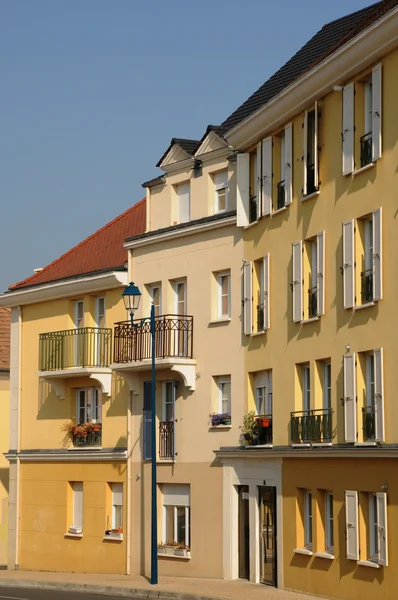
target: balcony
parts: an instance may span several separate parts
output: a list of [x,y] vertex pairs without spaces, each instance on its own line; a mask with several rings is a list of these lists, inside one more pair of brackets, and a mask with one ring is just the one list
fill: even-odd
[[277,184],[277,210],[282,209],[285,205],[285,180],[281,181]]
[[268,445],[272,444],[273,437],[272,434],[272,414],[266,415],[256,415],[257,425],[256,429],[257,431],[257,445]]
[[159,458],[164,460],[165,459],[175,459],[175,440],[174,436],[175,434],[174,421],[164,421],[159,423]]
[[373,301],[373,269],[371,268],[361,272],[361,304],[366,304]]
[[75,426],[75,431],[72,435],[73,446],[81,448],[82,447],[86,448],[89,447],[101,447],[102,443],[102,425],[98,423],[97,424],[87,423],[83,423]]
[[[192,391],[195,387],[196,369],[196,361],[193,357],[193,316],[166,314],[155,317],[155,349],[156,369],[169,368],[180,373],[185,383]],[[115,324],[114,333],[114,352],[112,369],[117,371],[129,381],[128,373],[151,369],[152,348],[151,343],[151,328],[149,319],[134,320],[134,327],[130,321],[119,322]],[[131,389],[133,384],[129,382]]]
[[316,286],[314,287],[309,289],[308,292],[308,317],[309,319],[314,318],[318,316],[317,303],[317,288]]
[[87,376],[99,380],[104,393],[110,395],[111,375],[110,364],[112,341],[112,329],[86,327],[39,334],[39,376],[48,381],[54,386],[56,392],[61,398],[65,397],[65,378]]
[[372,132],[370,132],[360,137],[360,162],[361,168],[367,165],[372,163]]
[[332,416],[333,412],[331,408],[328,409],[320,409],[291,412],[291,440],[292,444],[327,443],[332,442]]
[[250,197],[249,202],[249,222],[252,223],[256,221],[258,217],[257,197],[255,195],[254,197]]
[[376,437],[376,424],[375,419],[376,415],[375,410],[375,406],[369,405],[371,406],[366,406],[362,408],[362,417],[363,437],[364,441],[375,441]]

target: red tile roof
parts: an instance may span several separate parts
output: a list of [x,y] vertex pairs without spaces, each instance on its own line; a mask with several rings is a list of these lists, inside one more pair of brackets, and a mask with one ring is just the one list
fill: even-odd
[[10,309],[7,309],[0,307],[0,369],[9,369],[10,365]]
[[10,291],[30,286],[52,282],[63,279],[101,271],[105,271],[122,267],[127,261],[127,252],[123,246],[124,239],[132,235],[136,235],[145,231],[146,217],[146,202],[145,198],[83,241],[37,273],[9,287]]

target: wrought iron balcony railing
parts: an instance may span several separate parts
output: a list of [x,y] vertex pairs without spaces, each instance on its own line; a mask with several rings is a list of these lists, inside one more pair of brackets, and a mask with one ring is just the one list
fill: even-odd
[[317,316],[318,315],[317,306],[317,288],[316,286],[314,287],[309,289],[308,292],[308,314],[309,318],[313,318]]
[[317,191],[317,189],[315,185],[315,164],[311,164],[307,163],[307,195],[309,195]]
[[72,435],[73,445],[76,447],[100,447],[102,444],[102,425],[98,423],[94,425],[90,424],[89,432],[84,430],[87,424],[83,424],[81,428],[83,430],[80,432],[78,431]]
[[285,180],[281,181],[277,184],[277,211],[285,206]]
[[371,163],[372,163],[372,132],[370,132],[360,137],[360,161],[361,167],[363,167]]
[[112,330],[103,328],[86,327],[54,332],[44,333],[39,335],[39,371],[53,371],[79,367],[108,367],[110,363],[111,353],[111,348]]
[[375,426],[375,416],[376,418],[375,410],[375,406],[369,405],[371,406],[366,406],[362,408],[363,437],[364,441],[371,441],[375,440],[376,436]]
[[257,418],[257,424],[256,428],[257,432],[257,444],[259,445],[272,444],[273,437],[272,434],[272,414],[266,415],[257,415],[256,420]]
[[[155,316],[155,358],[193,358],[193,317],[185,315],[170,315]],[[127,363],[151,359],[151,329],[149,320],[137,320],[136,324],[140,327],[133,327],[129,321],[116,323],[114,330],[114,363]]]
[[164,421],[159,423],[159,457],[162,459],[174,459],[175,455],[174,440],[174,421]]
[[262,304],[257,306],[257,331],[263,331],[264,329],[264,305]]
[[368,269],[361,272],[361,304],[365,304],[369,302],[372,302],[373,298],[373,269]]
[[254,197],[250,197],[249,202],[249,222],[251,223],[255,222],[258,218],[258,213],[257,198],[255,195]]
[[327,409],[320,409],[291,412],[291,439],[292,443],[296,444],[314,442],[323,443],[332,441],[332,416],[333,412],[331,408]]

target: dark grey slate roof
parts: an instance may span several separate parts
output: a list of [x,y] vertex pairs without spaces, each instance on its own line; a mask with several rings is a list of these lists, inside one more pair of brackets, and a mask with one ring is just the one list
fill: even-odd
[[136,235],[126,238],[125,242],[129,242],[141,239],[152,237],[163,234],[163,233],[185,229],[210,222],[218,221],[232,217],[236,215],[236,210],[232,210],[226,212],[204,217],[199,219],[193,220],[164,228],[159,229],[147,232],[142,234]]
[[319,63],[336,50],[391,10],[398,4],[398,0],[384,0],[331,22],[327,24],[312,38],[288,61],[222,123],[223,128],[230,130],[266,104],[310,68]]
[[171,142],[170,142],[169,146],[158,162],[156,166],[159,167],[162,163],[164,159],[173,146],[176,145],[180,146],[188,155],[193,156],[195,152],[199,146],[201,142],[197,140],[186,139],[182,138],[172,138]]
[[166,179],[166,177],[165,173],[154,178],[143,183],[142,182],[142,186],[143,188],[150,187],[154,187],[155,185],[159,185],[165,183]]

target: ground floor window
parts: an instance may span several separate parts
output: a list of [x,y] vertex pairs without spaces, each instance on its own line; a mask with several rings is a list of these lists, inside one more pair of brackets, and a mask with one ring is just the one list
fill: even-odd
[[162,484],[163,521],[162,525],[163,543],[174,545],[178,544],[183,545],[189,549],[191,544],[190,523],[190,485],[168,484]]
[[307,490],[304,493],[304,542],[305,546],[308,550],[312,550],[312,493]]

